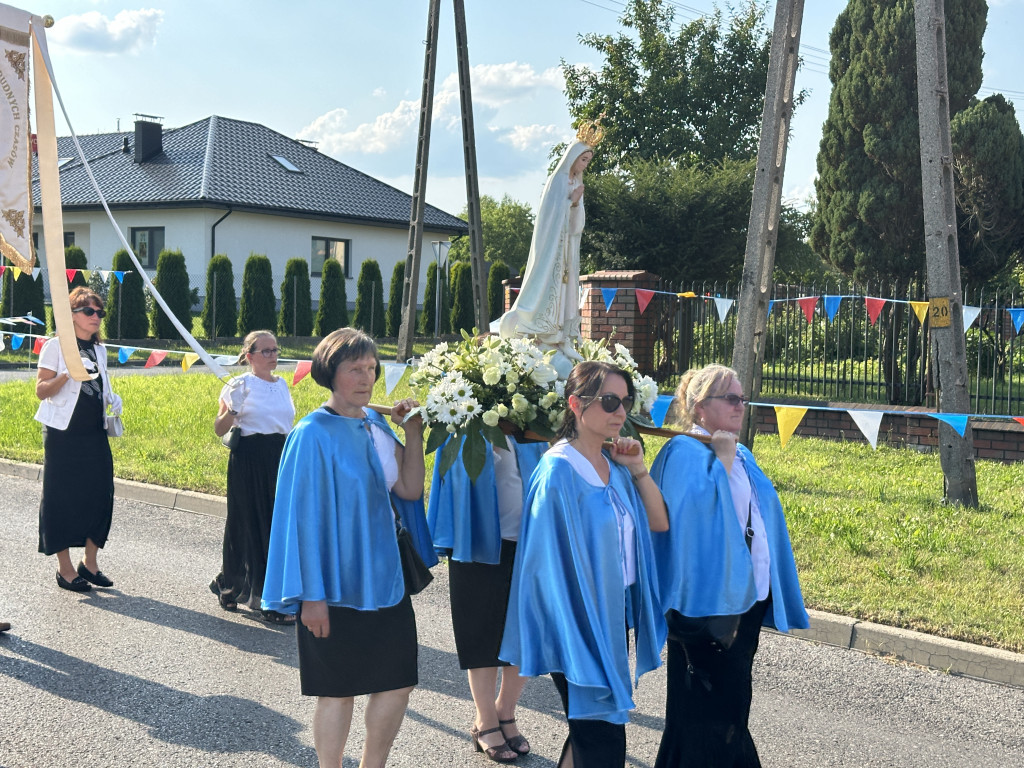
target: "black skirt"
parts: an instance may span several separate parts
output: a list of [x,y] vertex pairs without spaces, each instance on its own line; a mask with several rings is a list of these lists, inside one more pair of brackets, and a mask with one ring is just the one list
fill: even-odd
[[227,475],[227,511],[222,552],[222,570],[215,580],[220,592],[225,598],[235,602],[248,602],[258,609],[265,578],[278,469],[286,437],[283,433],[243,435],[229,457]]
[[316,638],[302,623],[300,609],[297,625],[297,635],[301,691],[302,695],[343,698],[415,686],[418,682],[417,662],[418,650],[415,619],[410,597],[407,593],[397,605],[372,611],[362,611],[350,608],[328,606],[330,627],[328,638]]
[[104,424],[102,400],[88,393],[83,385],[67,430],[43,427],[44,462],[42,492],[39,510],[39,536],[38,551],[46,555],[52,555],[72,547],[83,547],[88,539],[101,548],[105,545],[111,528],[114,491],[112,455]]
[[449,582],[451,615],[460,669],[490,668],[505,665],[498,657],[504,630],[517,542],[502,539],[499,564],[464,562],[449,559]]

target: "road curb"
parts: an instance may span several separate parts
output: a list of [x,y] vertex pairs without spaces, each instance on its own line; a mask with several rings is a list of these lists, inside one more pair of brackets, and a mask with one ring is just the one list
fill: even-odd
[[[1024,688],[1024,655],[846,617],[809,609],[810,629],[791,631],[790,636],[804,640],[901,660],[947,673],[1011,686]],[[166,488],[128,480],[115,479],[115,496],[172,509],[222,518],[226,518],[226,499],[221,496]],[[0,473],[36,481],[41,481],[42,469],[40,465],[9,461],[0,459]]]

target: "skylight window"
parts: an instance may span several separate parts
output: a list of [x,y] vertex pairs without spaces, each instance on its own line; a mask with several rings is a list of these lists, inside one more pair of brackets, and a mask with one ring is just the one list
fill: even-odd
[[301,169],[296,166],[285,157],[277,155],[271,155],[271,157],[287,171],[295,173],[302,173]]
[[62,168],[65,165],[73,161],[75,159],[72,157],[58,157],[58,168]]

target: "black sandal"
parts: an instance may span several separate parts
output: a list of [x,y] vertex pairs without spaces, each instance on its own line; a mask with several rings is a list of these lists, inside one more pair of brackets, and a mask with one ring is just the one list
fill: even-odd
[[502,763],[507,763],[515,761],[520,755],[514,750],[504,741],[498,745],[490,747],[480,741],[480,737],[494,733],[502,733],[500,726],[495,728],[482,731],[477,730],[475,725],[470,728],[471,739],[477,752],[484,752],[490,760]]
[[272,610],[261,610],[262,618],[269,623],[280,625],[288,625],[293,624],[297,621],[295,615],[286,614]]
[[505,734],[504,725],[512,725],[516,724],[516,718],[505,720],[499,719],[499,726],[508,746],[519,755],[524,755],[530,753],[530,745],[527,739],[520,734],[510,737]]
[[214,578],[209,585],[211,592],[217,596],[220,605],[223,610],[230,612],[236,612],[238,607],[237,601],[227,593],[222,592],[219,586],[218,579]]

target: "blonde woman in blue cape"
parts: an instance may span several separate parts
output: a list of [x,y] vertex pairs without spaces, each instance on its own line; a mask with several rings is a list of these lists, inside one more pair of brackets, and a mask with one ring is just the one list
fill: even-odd
[[492,448],[488,442],[485,466],[475,481],[471,481],[459,456],[444,477],[439,471],[441,447],[436,454],[427,518],[434,546],[449,558],[449,588],[453,629],[460,668],[466,670],[475,707],[475,718],[470,734],[474,747],[496,762],[510,762],[531,750],[528,741],[519,731],[514,712],[525,682],[514,665],[506,665],[497,658],[504,630],[513,567],[521,523],[525,487],[539,461],[548,447],[547,443],[520,443],[506,438],[506,448]]
[[[685,373],[676,394],[683,429],[712,438],[710,447],[685,435],[672,438],[659,453],[651,471],[664,496],[671,525],[667,533],[653,534],[662,606],[668,614],[669,635],[665,729],[655,767],[754,768],[761,765],[748,725],[752,693],[752,668],[762,624],[783,632],[809,626],[781,503],[772,483],[761,471],[749,450],[737,443],[746,402],[736,372],[720,364]],[[677,617],[740,616],[734,642],[727,648],[709,639],[676,634]]]
[[[626,753],[625,724],[634,705],[631,689],[643,674],[659,666],[666,630],[656,586],[649,528],[665,530],[668,523],[662,496],[645,468],[639,442],[618,437],[635,397],[632,380],[623,370],[602,361],[577,364],[566,383],[567,409],[555,443],[534,471],[527,493],[500,658],[518,666],[525,677],[551,673],[568,718],[569,732],[559,763],[563,768],[623,768]],[[628,634],[632,629],[636,660],[635,678],[630,671]]]
[[405,587],[396,536],[396,510],[410,528],[423,516],[424,456],[421,448],[422,419],[404,419],[418,404],[408,399],[395,404],[390,417],[404,429],[408,448],[404,448],[382,418],[367,407],[380,370],[375,343],[364,333],[347,327],[327,335],[314,350],[311,369],[313,379],[331,392],[326,404],[299,421],[287,438],[280,466],[262,608],[298,616],[297,637],[302,695],[318,697],[313,724],[314,744],[322,768],[341,766],[353,711],[354,695],[370,694],[365,710],[366,733],[361,766],[383,766],[404,716],[411,690],[417,683],[417,641],[414,611]]

